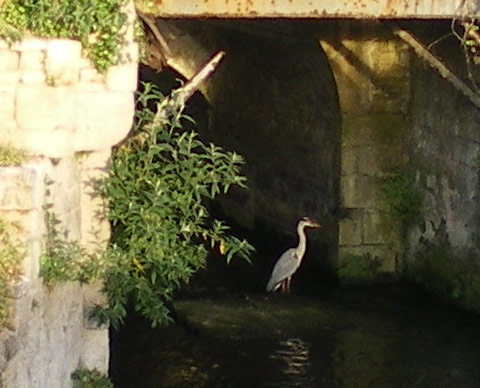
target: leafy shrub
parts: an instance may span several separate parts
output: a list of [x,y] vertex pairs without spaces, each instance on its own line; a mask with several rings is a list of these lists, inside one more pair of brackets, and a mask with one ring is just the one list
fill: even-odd
[[253,248],[248,242],[229,235],[227,225],[220,221],[211,219],[206,203],[220,194],[227,193],[232,184],[244,187],[245,178],[239,174],[243,158],[234,152],[228,152],[212,144],[204,144],[194,131],[186,131],[181,129],[181,120],[186,118],[179,112],[173,115],[170,122],[154,124],[154,113],[147,107],[160,101],[162,97],[151,85],[145,84],[145,92],[139,96],[139,107],[136,124],[131,137],[120,147],[114,150],[109,179],[105,183],[104,190],[109,203],[109,217],[113,231],[111,245],[108,251],[110,263],[105,281],[105,289],[109,302],[109,308],[96,308],[92,315],[101,321],[108,320],[114,325],[120,323],[130,302],[137,311],[154,325],[170,320],[166,303],[171,301],[174,291],[184,283],[199,269],[205,266],[208,253],[207,246],[218,246],[229,262],[235,254],[247,259]]

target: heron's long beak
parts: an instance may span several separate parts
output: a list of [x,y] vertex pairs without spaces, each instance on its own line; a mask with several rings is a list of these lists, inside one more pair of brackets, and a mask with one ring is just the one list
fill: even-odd
[[311,222],[308,226],[312,228],[320,228],[322,225],[319,223],[315,221],[311,221]]

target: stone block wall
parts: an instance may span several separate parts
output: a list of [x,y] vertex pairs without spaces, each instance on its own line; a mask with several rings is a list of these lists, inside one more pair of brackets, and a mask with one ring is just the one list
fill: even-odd
[[[342,210],[339,221],[339,265],[366,255],[380,260],[380,271],[388,273],[402,272],[434,292],[465,307],[478,311],[480,296],[480,263],[478,259],[480,243],[479,170],[480,140],[478,126],[480,121],[478,109],[454,87],[405,45],[397,40],[389,30],[382,30],[386,25],[360,26],[354,23],[344,23],[322,38],[321,44],[330,61],[337,85],[342,116],[341,199]],[[385,220],[385,207],[381,198],[383,177],[399,168],[413,178],[411,189],[421,194],[424,202],[417,221],[408,228],[405,235],[395,235]],[[465,74],[465,60],[458,42],[448,41],[431,48],[459,77]],[[404,28],[412,30],[426,45],[449,32],[449,26],[412,23]]]
[[132,91],[136,89],[137,60],[137,47],[133,42],[125,47],[125,55],[130,61],[111,67],[104,76],[99,74],[88,60],[82,57],[80,43],[72,40],[50,40],[31,38],[9,47],[5,42],[0,42],[0,97],[2,101],[0,112],[0,136],[2,144],[9,144],[14,147],[25,149],[34,154],[57,158],[72,155],[79,151],[97,151],[107,149],[122,139],[130,130],[130,123],[122,119],[127,116],[132,117],[134,110]]
[[380,198],[382,182],[386,174],[406,164],[408,158],[404,151],[404,142],[408,128],[407,116],[410,88],[409,79],[409,54],[407,48],[402,44],[378,29],[371,38],[371,31],[357,31],[354,35],[348,29],[349,24],[345,24],[336,34],[320,41],[330,61],[337,85],[342,119],[342,129],[340,202],[342,209],[339,224],[339,266],[346,260],[354,260],[359,257],[368,257],[379,260],[381,272],[392,273],[396,270],[397,254],[389,244],[390,232],[383,222],[382,214],[384,207]]
[[412,116],[412,129],[409,142],[412,156],[412,167],[415,171],[417,187],[426,195],[423,212],[424,220],[422,226],[413,230],[410,236],[413,246],[418,246],[427,242],[448,242],[452,247],[465,249],[478,248],[480,219],[478,203],[480,186],[478,181],[479,173],[480,139],[479,127],[480,117],[478,110],[472,103],[437,73],[425,68],[417,59],[413,65],[414,71],[411,106]]
[[13,287],[13,300],[9,323],[0,332],[0,387],[36,388],[41,387],[62,388],[71,386],[70,374],[78,368],[95,368],[107,373],[109,354],[107,327],[98,328],[88,321],[86,312],[92,304],[102,302],[103,298],[98,284],[86,285],[68,283],[46,288],[39,276],[39,264],[45,242],[45,208],[50,207],[60,222],[60,231],[67,238],[91,250],[104,248],[109,238],[109,226],[104,215],[105,208],[92,183],[105,175],[112,147],[126,136],[131,127],[134,113],[134,93],[137,83],[137,47],[130,35],[130,42],[124,48],[123,56],[127,61],[109,69],[105,75],[99,74],[88,60],[83,57],[80,42],[68,40],[27,39],[11,47],[0,41],[0,144],[26,150],[30,157],[23,166],[0,168],[0,218],[18,222],[22,231],[19,237],[25,248],[25,257],[22,264],[22,276]]
[[[412,161],[411,168],[414,174],[416,188],[424,194],[421,223],[409,231],[408,241],[409,249],[407,263],[410,277],[425,285],[426,288],[443,298],[478,313],[480,304],[480,188],[479,181],[480,133],[479,129],[480,117],[478,108],[436,72],[426,67],[421,60],[415,57],[412,63],[411,130],[408,142]],[[456,41],[437,48],[439,57],[451,60],[450,67],[456,74],[461,75],[465,64],[461,48]],[[417,34],[426,33],[421,28]],[[470,85],[466,77],[466,85]]]

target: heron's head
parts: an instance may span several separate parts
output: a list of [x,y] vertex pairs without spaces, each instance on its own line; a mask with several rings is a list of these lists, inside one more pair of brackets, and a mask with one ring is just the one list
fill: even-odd
[[307,217],[303,217],[299,222],[299,223],[303,224],[304,227],[311,228],[320,228],[321,226],[321,224],[315,220]]

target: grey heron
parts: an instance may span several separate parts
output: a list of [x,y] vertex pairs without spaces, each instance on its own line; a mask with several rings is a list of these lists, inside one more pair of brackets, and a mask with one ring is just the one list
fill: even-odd
[[274,267],[266,288],[267,292],[275,292],[280,286],[282,291],[283,292],[290,292],[290,283],[292,275],[296,272],[306,251],[306,245],[307,241],[305,232],[305,228],[318,228],[322,226],[317,221],[304,217],[298,221],[297,227],[297,231],[299,239],[299,242],[296,248],[291,248],[284,252],[277,261]]

